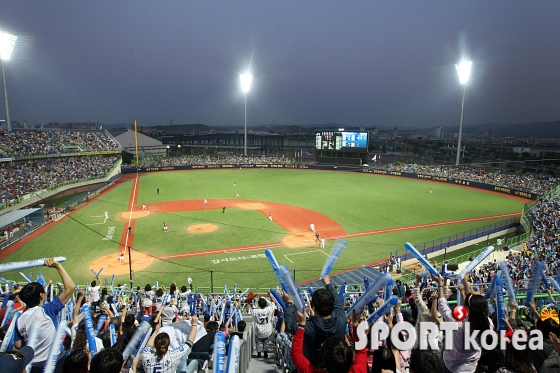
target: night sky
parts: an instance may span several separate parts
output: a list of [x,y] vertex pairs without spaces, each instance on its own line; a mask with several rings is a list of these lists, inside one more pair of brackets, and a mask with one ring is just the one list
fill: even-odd
[[[248,125],[341,123],[350,126],[393,126],[408,127],[459,126],[462,92],[454,66],[465,55],[473,60],[473,71],[466,90],[465,125],[485,123],[519,123],[560,120],[560,1],[514,1],[508,0],[462,1],[449,0],[393,1],[202,1],[105,1],[16,0],[4,2],[0,15],[0,28],[19,37],[11,60],[5,63],[11,119],[30,123],[71,122],[129,123],[136,119],[140,125],[201,123],[213,126],[244,124],[244,95],[240,90],[239,76],[249,65],[254,77],[253,84],[247,97]],[[4,117],[4,107],[0,104],[0,117]]]

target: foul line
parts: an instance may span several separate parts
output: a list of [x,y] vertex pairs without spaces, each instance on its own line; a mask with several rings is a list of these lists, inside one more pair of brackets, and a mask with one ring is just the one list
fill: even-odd
[[124,228],[127,229],[126,237],[125,240],[125,244],[124,248],[125,252],[126,253],[128,246],[128,242],[129,236],[128,231],[128,227],[131,227],[132,216],[133,212],[135,198],[136,196],[137,186],[139,178],[139,176],[138,172],[137,172],[135,180],[134,187],[130,209],[129,217],[128,222],[128,226]]
[[[505,214],[482,217],[448,221],[424,224],[379,230],[355,233],[334,237],[327,237],[327,239],[348,238],[387,233],[433,227],[456,224],[507,217],[519,216],[519,213],[512,213],[510,214]],[[283,242],[274,243],[246,246],[228,249],[222,249],[224,248],[203,251],[182,253],[158,257],[162,259],[175,259],[189,257],[204,256],[225,253],[232,253],[259,250],[269,248],[281,247],[290,245]],[[295,255],[295,253],[287,255]]]
[[313,250],[315,251],[310,251],[297,253],[289,254],[285,254],[284,257],[293,264],[293,261],[288,258],[288,256],[304,254],[307,254],[316,252],[320,252],[324,254],[328,257],[330,256],[327,254],[322,250]]
[[487,220],[497,218],[512,217],[521,215],[518,213],[511,213],[509,214],[505,214],[489,216],[485,217],[473,218],[432,223],[401,227],[370,231],[349,234],[337,237],[338,238],[348,238],[379,234],[395,232],[406,230],[434,227],[455,224],[471,222],[483,220]]

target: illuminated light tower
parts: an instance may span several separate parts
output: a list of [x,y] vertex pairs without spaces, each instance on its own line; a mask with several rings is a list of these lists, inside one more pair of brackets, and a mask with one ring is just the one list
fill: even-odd
[[455,66],[458,74],[460,83],[463,85],[463,94],[462,103],[460,124],[458,137],[458,141],[456,161],[456,165],[459,165],[460,161],[461,145],[462,131],[464,111],[465,96],[466,90],[466,85],[469,79],[472,65],[472,61],[464,61],[459,64]]
[[244,156],[247,156],[247,95],[250,89],[253,77],[249,72],[245,72],[247,73],[240,74],[240,79],[242,92],[245,94],[245,113],[244,134]]
[[0,56],[2,73],[3,87],[6,118],[7,130],[11,132],[11,124],[10,120],[7,94],[6,81],[4,67],[4,61],[10,59],[17,37],[17,36],[12,35],[5,32],[0,32]]

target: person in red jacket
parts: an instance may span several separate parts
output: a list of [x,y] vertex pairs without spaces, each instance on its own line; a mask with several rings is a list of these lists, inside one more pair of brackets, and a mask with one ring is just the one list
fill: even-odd
[[[354,352],[345,339],[339,337],[333,336],[326,339],[321,346],[321,351],[327,372],[334,373],[367,373],[367,356],[366,349],[358,350]],[[305,329],[306,317],[304,312],[296,311],[298,321],[298,325],[292,343],[292,360],[299,373],[324,373],[324,370],[313,366],[303,354],[304,333]],[[363,310],[357,314],[353,314],[352,321],[355,330]],[[353,332],[353,338],[355,342],[359,340],[355,332]]]

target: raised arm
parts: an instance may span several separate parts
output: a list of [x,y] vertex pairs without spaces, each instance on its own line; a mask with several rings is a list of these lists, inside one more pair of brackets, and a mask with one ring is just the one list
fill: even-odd
[[428,315],[430,312],[426,304],[422,299],[422,295],[420,289],[420,284],[422,279],[420,276],[416,275],[416,280],[413,288],[414,300],[422,315],[423,314]]
[[158,323],[155,328],[151,336],[145,346],[154,347],[154,342],[157,335],[161,327],[162,326]]
[[78,291],[76,302],[74,309],[73,317],[72,321],[72,325],[78,325],[79,323],[79,316],[80,306],[82,301],[84,297],[84,294],[80,291],[79,293]]
[[196,314],[192,316],[191,321],[192,327],[188,337],[188,341],[192,342],[193,344],[196,338],[198,323],[198,318]]
[[61,264],[54,260],[54,258],[50,258],[45,260],[45,265],[48,267],[55,268],[58,272],[61,278],[64,285],[64,290],[59,296],[60,301],[64,304],[68,302],[71,297],[73,292],[76,287],[76,285],[69,275],[66,271]]

